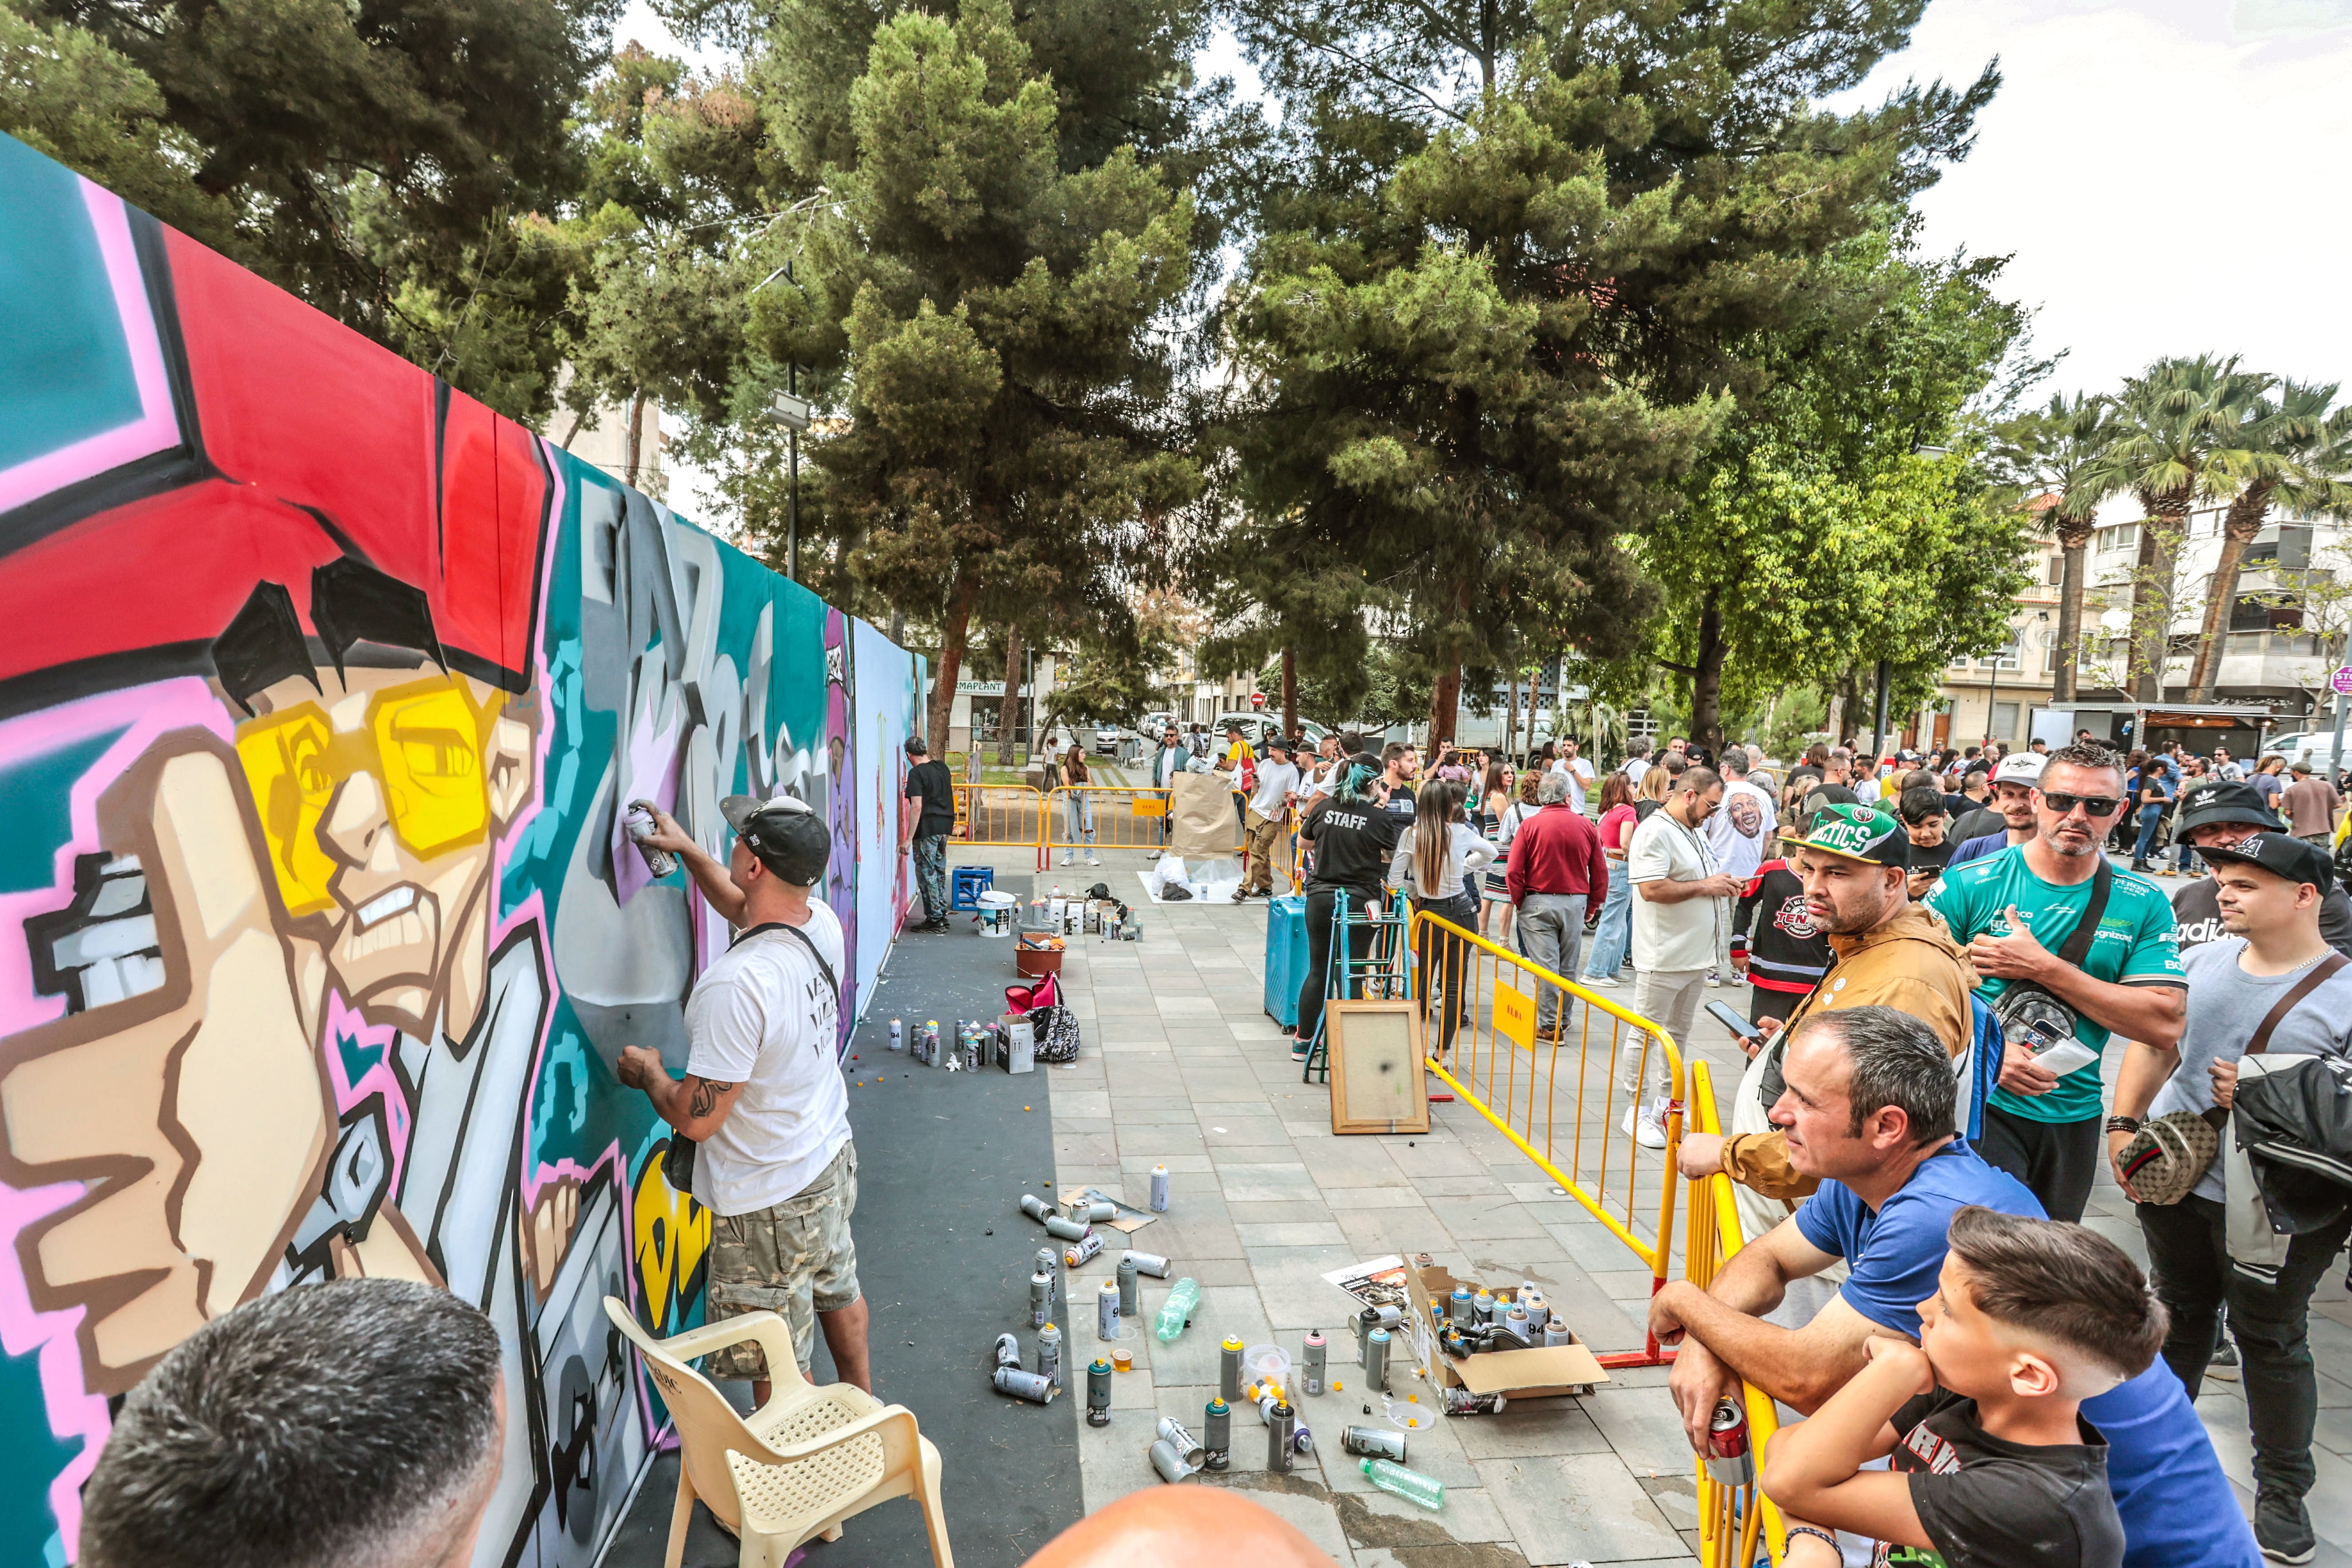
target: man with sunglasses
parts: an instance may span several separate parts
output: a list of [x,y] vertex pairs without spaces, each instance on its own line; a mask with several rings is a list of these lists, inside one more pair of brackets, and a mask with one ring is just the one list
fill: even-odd
[[[1987,858],[1950,868],[1925,900],[1964,945],[1981,980],[1976,994],[1990,1006],[2016,987],[2032,987],[2053,1017],[2071,1015],[2071,1038],[2094,1052],[2103,1052],[2112,1031],[2169,1051],[2179,1040],[2185,1014],[2185,987],[2170,904],[2152,880],[2109,867],[2100,845],[2126,802],[2123,761],[2105,746],[2077,743],[2051,754],[2035,794],[2036,835]],[[2034,1192],[2053,1218],[2081,1219],[2100,1156],[2102,1083],[2097,1058],[2067,1072],[2053,1072],[2012,1030],[1996,1089],[1987,1101],[1980,1148],[1987,1160],[2015,1176]],[[2059,956],[2095,903],[2103,906],[2083,943],[2080,967]]]

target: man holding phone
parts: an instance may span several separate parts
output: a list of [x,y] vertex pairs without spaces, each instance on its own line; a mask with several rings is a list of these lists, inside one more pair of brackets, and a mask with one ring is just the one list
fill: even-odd
[[2034,795],[2036,836],[1991,856],[1950,868],[1925,901],[1963,944],[1981,981],[1976,992],[2002,1017],[2007,1043],[1998,1087],[1988,1101],[1979,1147],[1985,1158],[2028,1186],[2053,1218],[2081,1220],[2101,1154],[2102,1088],[2099,1062],[2112,1031],[2169,1051],[2179,1041],[2185,1016],[2185,984],[2170,904],[2152,880],[2110,867],[2100,847],[2126,802],[2123,759],[2105,746],[2083,742],[2052,753]]

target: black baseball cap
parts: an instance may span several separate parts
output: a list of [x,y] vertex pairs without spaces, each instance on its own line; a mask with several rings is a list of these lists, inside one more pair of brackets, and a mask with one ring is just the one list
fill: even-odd
[[723,797],[719,805],[723,818],[762,863],[784,881],[797,886],[812,886],[822,878],[829,862],[831,841],[829,831],[806,802],[787,796],[767,800],[740,795]]
[[2179,813],[2175,832],[2181,835],[2198,827],[2218,823],[2250,823],[2273,832],[2285,832],[2287,826],[2274,812],[2260,791],[2245,782],[2225,781],[2198,791],[2187,808]]
[[2210,861],[2256,865],[2289,881],[2313,884],[2323,898],[2334,889],[2336,880],[2331,856],[2318,846],[2281,831],[2268,831],[2250,837],[2231,847],[2200,848],[2196,852]]

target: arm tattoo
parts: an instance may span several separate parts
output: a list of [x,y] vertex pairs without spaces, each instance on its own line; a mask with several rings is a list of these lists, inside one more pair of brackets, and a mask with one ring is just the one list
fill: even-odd
[[737,1087],[736,1083],[697,1079],[691,1099],[689,1114],[698,1119],[709,1115],[718,1103],[719,1100]]

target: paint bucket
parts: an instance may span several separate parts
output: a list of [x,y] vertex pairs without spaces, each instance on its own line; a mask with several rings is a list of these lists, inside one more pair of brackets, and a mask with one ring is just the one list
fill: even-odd
[[993,938],[1010,938],[1013,934],[1018,901],[1010,894],[992,890],[980,893],[976,899],[980,933],[984,936]]

